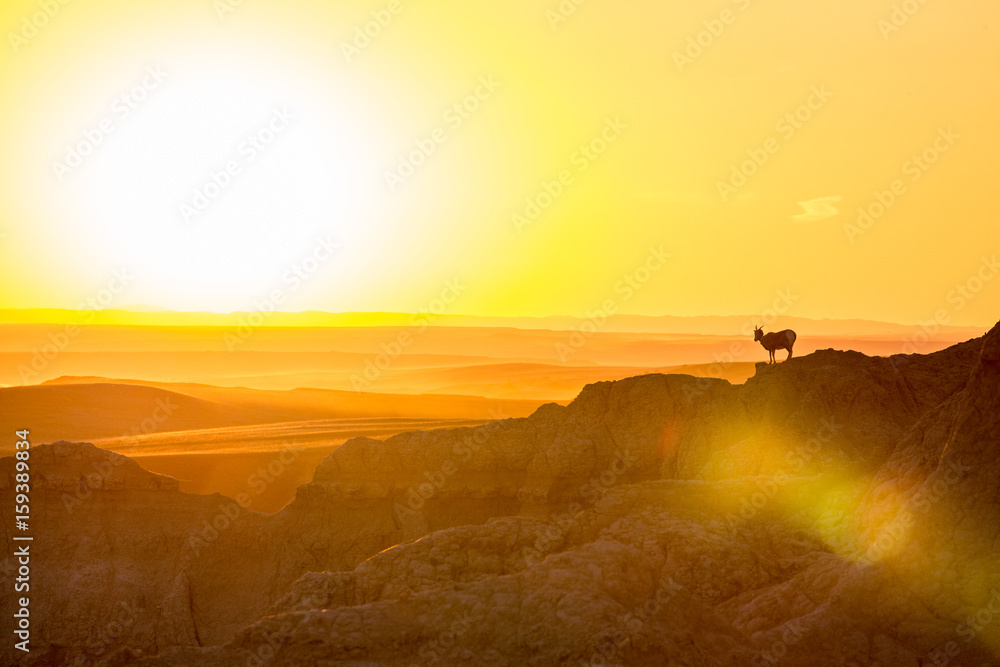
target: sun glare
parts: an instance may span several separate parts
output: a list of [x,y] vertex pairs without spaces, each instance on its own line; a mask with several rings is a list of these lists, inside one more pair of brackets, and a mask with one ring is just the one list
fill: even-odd
[[131,82],[108,84],[104,109],[86,127],[54,134],[51,177],[56,184],[58,215],[73,219],[91,231],[87,250],[115,258],[127,258],[128,266],[142,272],[143,298],[163,308],[222,311],[251,307],[255,295],[266,296],[277,282],[288,292],[303,285],[359,227],[371,204],[370,187],[377,167],[371,162],[377,132],[361,110],[330,93],[331,83],[304,73],[299,79],[272,76],[249,58],[221,58],[213,63],[187,61],[167,58],[137,70]]

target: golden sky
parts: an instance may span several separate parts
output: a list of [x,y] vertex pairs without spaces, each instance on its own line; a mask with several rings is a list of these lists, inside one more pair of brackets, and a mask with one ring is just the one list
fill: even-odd
[[620,313],[682,315],[760,313],[785,291],[797,297],[788,314],[821,318],[857,317],[911,323],[938,318],[953,324],[989,324],[998,318],[1000,135],[1000,4],[990,0],[918,3],[914,0],[726,0],[694,2],[391,0],[329,2],[294,0],[5,0],[0,11],[5,43],[0,50],[0,273],[0,307],[77,307],[102,293],[109,308],[141,304],[177,310],[247,311],[274,295],[284,310],[417,312],[447,292],[449,312],[482,315],[585,315],[611,300]]

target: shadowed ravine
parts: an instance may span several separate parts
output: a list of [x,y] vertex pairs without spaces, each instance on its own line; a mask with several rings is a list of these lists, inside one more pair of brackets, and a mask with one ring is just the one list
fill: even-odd
[[[24,658],[4,643],[2,660],[19,664],[272,665],[322,664],[623,665],[921,665],[947,654],[949,665],[999,664],[1000,644],[1000,334],[1000,324],[983,337],[930,354],[877,358],[827,349],[758,370],[744,385],[683,375],[648,375],[588,385],[569,406],[545,405],[530,416],[466,428],[403,433],[384,440],[354,437],[325,458],[285,510],[269,516],[242,509],[236,499],[180,493],[174,480],[146,472],[130,459],[86,444],[60,443],[32,448],[37,556],[32,560],[35,649]],[[0,484],[5,508],[12,501],[13,459],[4,458]],[[1,601],[11,604],[13,559],[6,557]]]

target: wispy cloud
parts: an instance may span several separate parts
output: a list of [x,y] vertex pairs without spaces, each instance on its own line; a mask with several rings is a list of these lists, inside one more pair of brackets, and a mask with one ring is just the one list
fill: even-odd
[[844,199],[841,195],[823,197],[797,203],[802,207],[803,212],[799,214],[791,216],[791,218],[803,222],[808,222],[820,220],[836,216],[840,212],[835,205]]

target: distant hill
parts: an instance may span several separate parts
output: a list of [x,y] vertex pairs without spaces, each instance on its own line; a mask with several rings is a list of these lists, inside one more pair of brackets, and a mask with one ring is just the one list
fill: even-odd
[[282,391],[92,378],[61,378],[43,385],[0,388],[0,427],[8,432],[31,426],[33,439],[40,443],[61,440],[94,440],[168,432],[330,419],[489,419],[497,413],[510,417],[527,416],[545,401],[490,400],[471,396],[399,395],[316,389],[302,389]]

